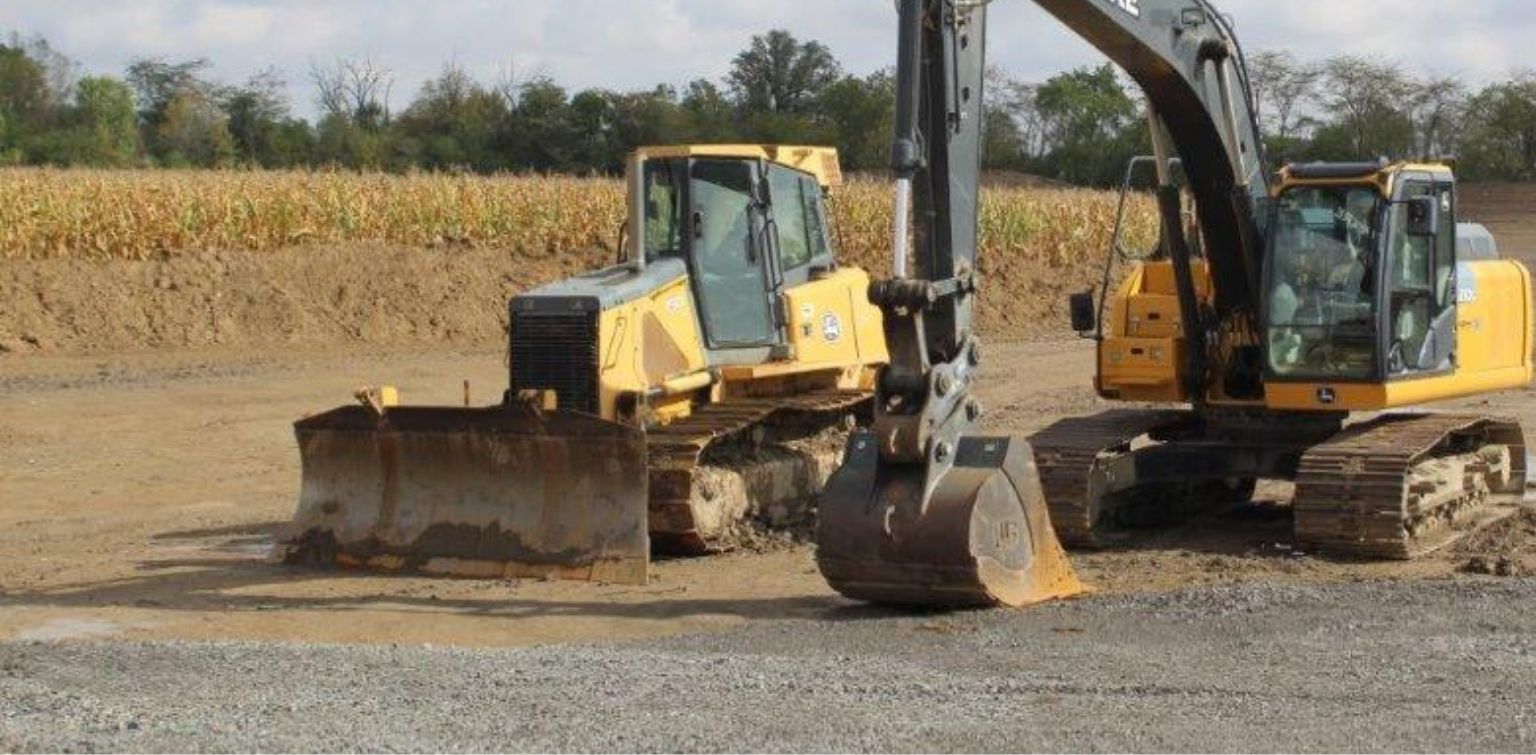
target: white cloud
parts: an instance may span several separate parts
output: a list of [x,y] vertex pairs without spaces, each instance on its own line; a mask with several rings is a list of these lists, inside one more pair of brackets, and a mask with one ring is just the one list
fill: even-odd
[[[46,37],[93,72],[119,72],[135,57],[207,58],[215,62],[217,76],[233,81],[272,65],[288,76],[296,105],[307,111],[311,97],[305,78],[310,62],[370,54],[397,73],[396,99],[408,98],[450,58],[488,80],[512,65],[520,74],[547,73],[571,88],[602,87],[629,89],[722,76],[753,34],[778,27],[827,43],[849,71],[863,73],[889,65],[894,55],[892,0],[439,0],[430,3],[413,0],[133,0],[6,0],[7,13],[0,26]],[[1417,70],[1460,75],[1478,81],[1501,77],[1520,64],[1536,28],[1536,3],[1523,0],[1217,0],[1221,8],[1235,17],[1248,49],[1288,48],[1307,58],[1352,52],[1399,62]],[[989,47],[993,60],[1022,78],[1039,79],[1066,68],[1099,62],[1102,57],[1027,0],[994,2]]]

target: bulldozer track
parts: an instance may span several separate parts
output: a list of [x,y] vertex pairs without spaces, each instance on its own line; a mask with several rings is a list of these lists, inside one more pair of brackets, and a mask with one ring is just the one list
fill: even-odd
[[1068,547],[1095,547],[1103,545],[1099,526],[1103,513],[1104,497],[1100,489],[1101,472],[1106,461],[1130,451],[1132,442],[1154,430],[1189,419],[1192,413],[1181,411],[1149,411],[1126,409],[1108,411],[1095,416],[1063,420],[1052,425],[1030,439],[1053,525],[1060,540]]
[[1459,415],[1389,415],[1348,428],[1334,438],[1309,450],[1302,458],[1293,502],[1297,542],[1333,554],[1407,560],[1431,553],[1515,512],[1524,494],[1527,472],[1524,434],[1518,422],[1501,418]]
[[755,427],[790,421],[823,419],[851,413],[872,402],[874,393],[867,391],[828,391],[796,396],[728,399],[697,410],[685,418],[647,433],[649,481],[649,529],[653,546],[662,551],[682,555],[703,554],[711,549],[710,543],[700,532],[692,505],[697,471],[711,449],[721,444],[742,438]]

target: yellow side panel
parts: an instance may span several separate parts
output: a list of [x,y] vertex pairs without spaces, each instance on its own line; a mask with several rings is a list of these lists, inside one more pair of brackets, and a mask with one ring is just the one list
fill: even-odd
[[1177,296],[1144,294],[1130,300],[1127,327],[1127,334],[1139,338],[1172,338],[1182,335],[1182,320],[1180,316]]
[[1097,387],[1101,395],[1114,400],[1160,402],[1176,402],[1184,400],[1176,366],[1181,363],[1182,340],[1170,338],[1137,338],[1121,337],[1106,339],[1099,347],[1099,374]]
[[1529,365],[1531,357],[1531,324],[1530,276],[1524,265],[1509,261],[1463,263],[1459,277],[1457,338],[1460,372],[1471,373]]
[[[1132,270],[1109,303],[1105,325],[1105,340],[1100,344],[1096,387],[1101,396],[1112,400],[1180,403],[1188,400],[1180,376],[1183,344],[1182,323],[1171,264],[1167,262],[1147,262]],[[1210,286],[1204,263],[1195,265],[1197,291],[1201,297],[1209,296]]]
[[622,394],[642,392],[668,379],[700,371],[707,367],[706,355],[697,325],[692,294],[686,277],[679,277],[646,296],[604,312],[600,321],[600,372],[599,399],[602,418],[617,420],[617,401]]
[[[1141,293],[1177,296],[1177,285],[1171,262],[1159,261],[1142,264],[1145,279]],[[1206,263],[1197,260],[1191,266],[1194,277],[1197,298],[1206,301],[1212,298],[1212,288]]]
[[790,289],[785,293],[788,318],[788,337],[797,363],[804,367],[820,366],[837,367],[884,364],[890,359],[884,341],[883,316],[867,299],[869,277],[866,272],[853,268],[843,268],[823,278]]

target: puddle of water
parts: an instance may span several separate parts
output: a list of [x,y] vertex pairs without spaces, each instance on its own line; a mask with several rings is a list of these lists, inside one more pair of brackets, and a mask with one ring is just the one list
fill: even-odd
[[16,640],[27,641],[54,641],[87,639],[107,637],[118,634],[122,631],[123,627],[113,622],[96,619],[53,619],[39,626],[23,630],[16,635]]

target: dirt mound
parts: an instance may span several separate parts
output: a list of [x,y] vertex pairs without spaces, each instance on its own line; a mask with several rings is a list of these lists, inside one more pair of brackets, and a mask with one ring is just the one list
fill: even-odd
[[[357,343],[394,346],[424,344],[491,344],[504,338],[507,300],[520,291],[605,264],[609,254],[600,250],[536,257],[501,249],[466,247],[414,248],[370,243],[257,252],[229,251],[188,254],[147,261],[13,260],[0,263],[0,354],[118,352],[163,349]],[[981,306],[982,327],[993,337],[1026,338],[1066,333],[1064,296],[1091,283],[1091,265],[1062,276],[1060,270],[1040,270],[1005,259],[997,264]]]
[[1456,545],[1453,556],[1465,560],[1460,569],[1467,573],[1507,577],[1529,576],[1536,573],[1536,510],[1527,507],[1505,521],[1476,533]]
[[495,342],[503,336],[506,300],[514,293],[584,266],[580,254],[561,260],[542,259],[535,265],[499,250],[464,248],[419,249],[370,245],[309,247],[270,252],[211,252],[143,262],[66,260],[11,261],[0,264],[0,299],[8,303],[0,312],[0,350],[12,352],[100,352],[246,345],[359,343],[382,344]]

